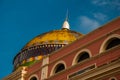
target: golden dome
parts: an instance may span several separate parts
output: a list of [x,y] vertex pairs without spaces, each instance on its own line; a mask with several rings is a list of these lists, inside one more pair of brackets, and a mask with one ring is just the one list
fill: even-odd
[[73,31],[72,31],[68,29],[62,28],[64,29],[58,30],[56,30],[45,33],[34,38],[28,43],[27,44],[25,47],[25,48],[37,45],[44,44],[68,44],[74,41],[83,35],[77,32]]
[[47,32],[43,34],[39,35],[31,40],[31,41],[27,43],[23,49],[16,55],[13,62],[14,64],[14,69],[16,69],[20,66],[28,66],[33,64],[37,61],[41,60],[45,54],[46,55],[52,53],[52,52],[57,50],[61,48],[67,44],[68,44],[78,39],[82,36],[82,34],[74,31],[70,30],[70,27],[68,21],[66,20],[63,24],[62,29],[60,30],[55,30],[48,32]]

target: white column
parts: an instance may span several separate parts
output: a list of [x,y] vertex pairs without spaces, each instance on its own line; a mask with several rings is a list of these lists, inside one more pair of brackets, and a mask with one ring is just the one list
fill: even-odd
[[45,66],[42,68],[41,75],[41,80],[43,80],[47,78],[48,76],[48,65],[46,64],[49,64],[49,56],[47,56],[43,58],[42,66]]

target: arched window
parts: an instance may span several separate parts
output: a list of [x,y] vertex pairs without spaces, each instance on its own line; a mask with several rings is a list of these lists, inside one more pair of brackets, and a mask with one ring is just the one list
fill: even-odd
[[108,80],[117,80],[117,78],[113,77]]
[[91,57],[92,55],[91,51],[88,49],[83,49],[79,51],[78,51],[73,59],[72,65],[76,65],[78,63]]
[[110,49],[116,46],[120,45],[120,35],[116,34],[111,34],[113,35],[109,35],[104,41],[101,45],[100,49],[100,53],[105,52],[105,51]]
[[51,71],[50,75],[55,75],[55,74],[60,72],[66,69],[66,63],[65,62],[61,60],[61,61],[56,62],[53,67]]
[[64,64],[61,63],[57,65],[55,69],[55,72],[53,73],[57,73],[65,69],[65,68]]
[[105,50],[107,50],[120,44],[120,39],[118,38],[113,38],[109,40],[106,46]]
[[90,57],[88,53],[87,52],[83,52],[79,54],[76,62],[78,63]]
[[37,78],[35,77],[33,77],[29,80],[37,80]]
[[110,80],[116,80],[114,78]]

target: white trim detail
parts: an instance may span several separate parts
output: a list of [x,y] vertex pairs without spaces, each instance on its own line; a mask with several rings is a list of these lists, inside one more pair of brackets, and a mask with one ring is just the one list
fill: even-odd
[[[70,78],[71,76],[71,78],[76,76],[87,72],[88,71],[92,70],[96,68],[96,62],[95,64],[91,64],[88,66],[82,68],[67,75],[67,79],[69,80]],[[82,72],[80,72],[81,70]],[[84,71],[82,71],[82,70],[83,70]]]
[[113,34],[109,36],[103,41],[103,43],[101,45],[99,53],[100,53],[104,52],[108,42],[110,41],[108,40],[115,38],[119,38],[120,40],[120,35],[118,34]]
[[75,56],[73,60],[72,65],[75,65],[76,63],[76,61],[78,57],[81,53],[86,52],[88,53],[90,57],[92,56],[91,51],[88,49],[83,49],[79,51],[78,51]]

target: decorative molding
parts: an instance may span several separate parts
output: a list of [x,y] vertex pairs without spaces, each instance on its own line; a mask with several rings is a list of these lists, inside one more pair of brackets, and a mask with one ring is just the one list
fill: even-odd
[[91,65],[90,65],[86,67],[85,67],[82,69],[78,70],[75,72],[74,72],[67,76],[68,80],[73,77],[77,76],[78,75],[84,74],[84,73],[89,71],[97,67],[96,66],[95,64]]
[[91,80],[101,80],[106,76],[108,76],[115,73],[120,72],[120,66],[119,62],[120,64],[120,59],[119,59],[116,61],[103,66],[99,67],[96,68],[90,71],[89,71],[86,73],[79,75],[76,76],[70,79],[71,80],[78,80],[76,79],[84,80],[88,80],[86,79]]

